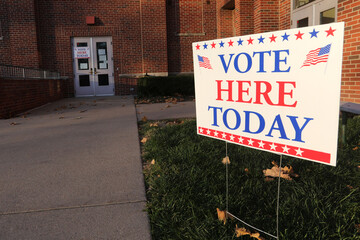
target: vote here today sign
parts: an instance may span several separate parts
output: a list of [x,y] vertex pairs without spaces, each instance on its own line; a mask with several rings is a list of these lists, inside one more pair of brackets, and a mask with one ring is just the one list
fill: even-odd
[[344,23],[335,23],[330,24],[294,29],[198,42],[192,43],[195,81],[197,128],[198,134],[257,149],[304,159],[329,165],[336,166],[339,114],[342,58],[344,30]]

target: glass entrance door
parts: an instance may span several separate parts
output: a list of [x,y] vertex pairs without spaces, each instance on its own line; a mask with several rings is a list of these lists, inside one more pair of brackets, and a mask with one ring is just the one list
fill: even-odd
[[73,48],[74,70],[74,74],[75,94],[77,97],[86,96],[109,96],[114,95],[114,76],[112,56],[112,41],[111,37],[80,37],[72,39]]
[[292,14],[292,28],[304,27],[309,26],[324,24],[330,23],[336,21],[336,14],[337,0],[316,0],[318,1],[310,0],[293,0],[294,4]]

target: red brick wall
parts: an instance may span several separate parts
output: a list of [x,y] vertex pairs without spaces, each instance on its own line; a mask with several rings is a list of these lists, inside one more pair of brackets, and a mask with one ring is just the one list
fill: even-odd
[[279,29],[290,29],[291,27],[291,0],[279,0]]
[[10,65],[39,68],[39,65],[36,22],[36,18],[34,4],[34,0],[1,0],[0,7],[0,18],[3,36],[3,40],[0,40],[0,63]]
[[351,102],[360,103],[360,1],[356,0],[338,0],[338,10],[337,21],[339,22],[344,21],[345,23],[344,47],[343,60],[342,81],[341,94],[341,100]]
[[239,36],[252,34],[254,31],[254,1],[252,0],[235,0],[234,18],[235,30],[235,35]]
[[192,42],[207,40],[216,38],[216,18],[214,17],[216,14],[216,0],[167,0],[167,23],[168,69],[169,73],[189,72],[193,72],[192,49]]
[[275,31],[279,29],[279,0],[254,0],[254,33],[259,33],[266,32]]
[[47,103],[53,101],[63,98],[63,94],[65,86],[66,80],[42,79],[43,80],[33,79],[4,79],[0,78],[0,118],[8,118],[16,116],[18,114]]
[[140,72],[147,73],[168,72],[167,47],[166,20],[166,1],[162,0],[141,0],[141,7],[142,33],[143,51],[143,59],[144,69]]

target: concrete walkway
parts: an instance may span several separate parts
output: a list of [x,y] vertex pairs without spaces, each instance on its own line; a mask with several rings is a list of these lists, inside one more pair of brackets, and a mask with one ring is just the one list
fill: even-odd
[[146,202],[138,137],[135,105],[132,97],[106,97],[102,98],[88,98],[66,99],[50,104],[33,111],[27,116],[0,121],[0,240],[15,239],[77,239],[81,240],[96,239],[147,240],[151,238],[147,215],[144,211]]
[[137,113],[138,120],[140,120],[145,116],[149,120],[161,120],[165,119],[184,118],[192,118],[196,116],[195,111],[195,104],[194,100],[189,102],[179,102],[175,104],[171,103],[166,103],[144,104],[140,104],[136,105]]

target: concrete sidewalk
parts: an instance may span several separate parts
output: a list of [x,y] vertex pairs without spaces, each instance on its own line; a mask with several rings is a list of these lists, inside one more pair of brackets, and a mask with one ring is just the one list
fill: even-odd
[[0,239],[100,239],[145,239],[151,239],[148,218],[145,209],[146,200],[141,161],[134,101],[132,97],[102,97],[98,98],[88,98],[66,99],[42,107],[23,118],[0,120]]
[[186,118],[191,118],[196,117],[195,108],[195,101],[189,101],[187,102],[179,102],[175,104],[171,103],[164,103],[144,104],[140,104],[136,105],[137,113],[137,117],[140,121],[145,115],[148,120],[161,120],[165,119]]

